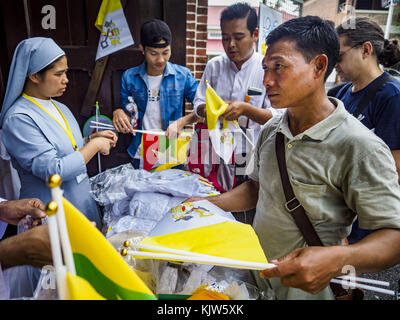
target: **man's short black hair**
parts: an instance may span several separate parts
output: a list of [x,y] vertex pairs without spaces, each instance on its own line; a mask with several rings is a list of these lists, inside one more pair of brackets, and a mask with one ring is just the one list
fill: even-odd
[[220,19],[220,23],[221,29],[223,21],[230,21],[236,19],[241,19],[247,17],[247,27],[250,32],[251,36],[253,35],[254,31],[257,27],[258,23],[256,10],[249,5],[250,4],[243,2],[239,2],[241,3],[236,3],[224,9],[221,14]]
[[325,54],[328,58],[328,65],[324,81],[329,76],[338,60],[339,56],[340,46],[338,35],[334,27],[334,23],[328,20],[324,20],[316,16],[307,16],[289,20],[272,30],[267,37],[266,41],[267,47],[278,41],[283,40],[293,40],[296,44],[296,49],[301,52],[307,62],[309,62],[318,55]]

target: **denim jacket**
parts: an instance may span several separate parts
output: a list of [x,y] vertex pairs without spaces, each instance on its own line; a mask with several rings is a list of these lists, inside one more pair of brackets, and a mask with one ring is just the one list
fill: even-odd
[[[162,129],[166,130],[171,122],[176,120],[182,117],[184,97],[192,103],[194,99],[198,84],[188,68],[168,62],[164,71],[163,77],[160,88],[160,105],[161,111]],[[148,95],[148,76],[146,72],[146,64],[144,61],[141,65],[127,70],[122,75],[120,92],[121,104],[122,109],[126,111],[125,107],[128,103],[128,96],[132,96],[138,107],[139,113],[138,129],[142,129],[142,123],[146,111]],[[141,134],[137,133],[134,137],[127,151],[133,159],[137,149],[141,142]]]

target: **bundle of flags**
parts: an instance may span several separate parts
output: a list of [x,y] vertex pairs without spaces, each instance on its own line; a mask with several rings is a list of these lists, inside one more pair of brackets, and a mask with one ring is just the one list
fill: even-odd
[[[58,187],[52,189],[53,199],[57,199],[48,205],[56,203],[57,213],[48,216],[49,230],[54,264],[56,271],[57,287],[60,299],[83,300],[114,299],[141,300],[157,299],[144,283],[106,239],[91,223],[84,215],[62,196],[54,196],[54,192],[62,192]],[[62,245],[64,259],[66,263],[66,268],[62,261],[60,245]]]
[[225,163],[230,163],[236,145],[233,133],[235,129],[240,129],[237,121],[228,121],[223,118],[221,120],[221,115],[226,111],[228,104],[220,98],[213,88],[206,82],[207,86],[206,93],[206,109],[207,123],[209,134],[213,148],[219,157],[223,159]]
[[[263,270],[272,266],[268,262],[254,229],[249,225],[236,221],[230,213],[222,210],[205,199],[200,201],[183,203],[171,209],[149,234],[136,247],[143,251],[130,252],[133,256],[172,260],[224,266],[245,269]],[[144,253],[143,250],[151,250]]]
[[141,154],[143,161],[143,169],[149,171],[159,171],[169,169],[184,163],[187,161],[187,150],[191,135],[191,134],[182,133],[181,135],[174,139],[168,139],[164,134],[159,134],[143,133],[141,143]]
[[96,28],[100,30],[101,34],[100,36],[96,58],[96,60],[132,45],[135,44],[131,34],[120,0],[103,0],[95,24]]

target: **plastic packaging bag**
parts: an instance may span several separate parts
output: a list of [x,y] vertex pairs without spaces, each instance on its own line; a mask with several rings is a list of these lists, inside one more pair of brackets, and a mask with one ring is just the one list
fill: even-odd
[[90,179],[91,187],[91,195],[100,205],[104,207],[103,216],[104,231],[108,237],[120,232],[124,232],[130,228],[143,231],[148,233],[155,225],[154,222],[159,222],[168,211],[189,197],[206,196],[213,194],[218,194],[213,186],[200,176],[186,171],[175,169],[171,169],[153,173],[143,170],[135,170],[130,163],[115,168],[109,169],[95,176]]

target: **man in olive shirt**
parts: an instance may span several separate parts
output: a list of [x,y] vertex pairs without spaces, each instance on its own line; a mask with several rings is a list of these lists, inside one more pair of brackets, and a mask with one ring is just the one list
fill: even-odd
[[[255,152],[254,170],[250,175],[251,180],[224,194],[206,199],[226,211],[248,210],[256,206],[256,213],[253,225],[268,259],[276,264],[276,268],[264,270],[256,279],[260,287],[272,286],[278,299],[334,299],[329,284],[332,278],[341,275],[344,266],[353,266],[357,272],[372,272],[388,268],[400,262],[400,201],[400,191],[395,164],[389,149],[382,140],[372,133],[346,111],[340,100],[327,98],[324,86],[325,80],[331,72],[339,56],[339,40],[332,23],[316,17],[308,16],[290,20],[274,29],[267,38],[267,51],[263,61],[264,79],[268,97],[274,108],[287,108],[283,116],[274,118],[265,125],[260,134]],[[275,151],[275,137],[279,131],[284,135],[286,161],[289,178],[296,197],[302,205],[324,246],[308,247],[292,216],[285,208],[285,199]],[[341,240],[350,233],[351,224],[358,215],[361,227],[375,231],[357,244],[346,246],[341,245]]]

